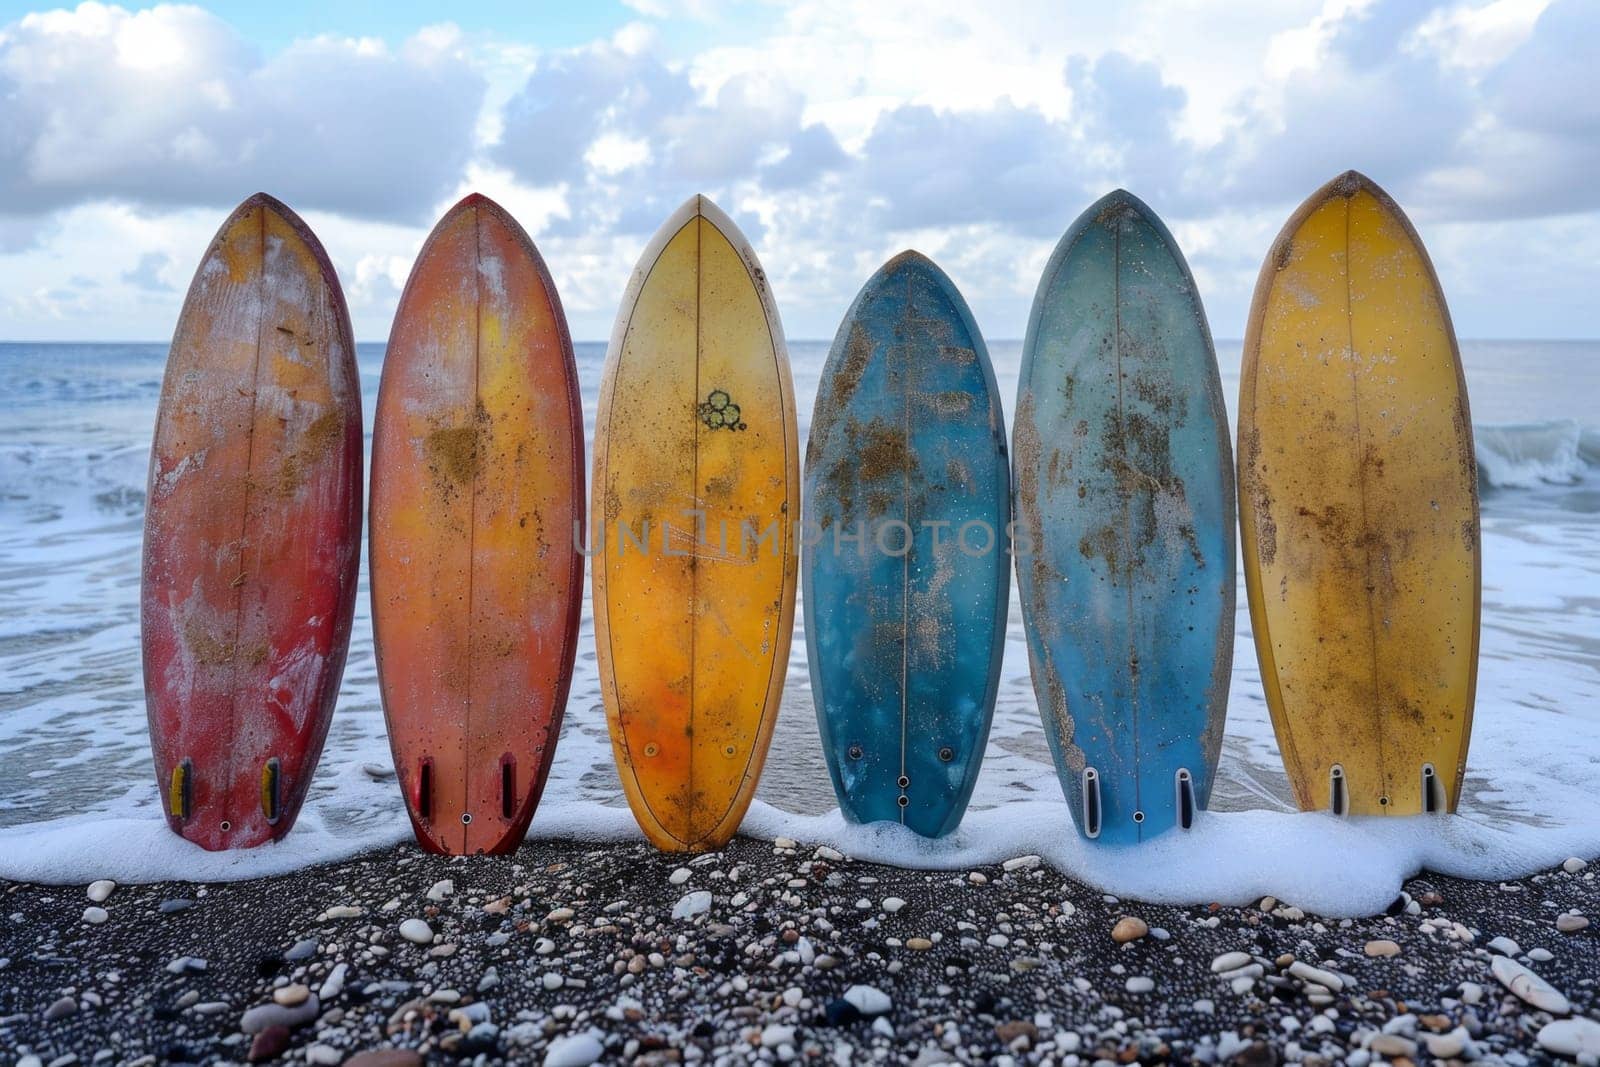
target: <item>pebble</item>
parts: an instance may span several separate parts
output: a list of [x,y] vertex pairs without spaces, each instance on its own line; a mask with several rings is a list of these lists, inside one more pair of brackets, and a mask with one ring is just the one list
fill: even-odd
[[1384,958],[1396,956],[1401,952],[1400,947],[1396,942],[1386,939],[1377,939],[1366,942],[1364,949],[1365,954],[1369,957]]
[[44,1021],[51,1022],[75,1014],[78,1009],[77,1001],[71,996],[63,996],[50,1005],[43,1014]]
[[574,909],[566,907],[560,907],[549,912],[546,917],[547,922],[554,923],[567,922],[574,918],[576,913]]
[[194,906],[194,901],[186,898],[172,898],[161,901],[158,907],[159,914],[171,914],[185,910]]
[[1565,1015],[1570,1013],[1571,1005],[1565,996],[1528,968],[1506,956],[1496,956],[1492,961],[1491,970],[1497,980],[1519,998],[1536,1007],[1554,1014]]
[[103,924],[109,917],[107,910],[96,906],[90,906],[85,909],[82,916],[83,922],[93,925]]
[[682,897],[674,906],[671,913],[671,918],[675,920],[689,919],[709,911],[712,904],[712,895],[710,891],[701,890],[691,892]]
[[1003,870],[1010,872],[1035,869],[1041,865],[1041,858],[1037,855],[1030,854],[1006,860],[1003,864]]
[[426,893],[426,898],[431,901],[442,902],[455,892],[454,881],[448,878],[435,882]]
[[1424,1042],[1431,1056],[1437,1059],[1452,1059],[1461,1056],[1469,1042],[1469,1035],[1464,1028],[1458,1027],[1444,1033],[1426,1035]]
[[304,1052],[306,1061],[314,1067],[337,1067],[343,1061],[343,1053],[335,1047],[321,1043],[316,1043],[307,1047]]
[[328,909],[321,914],[318,921],[325,921],[360,917],[364,913],[364,909],[358,906],[346,905],[338,905]]
[[319,1002],[315,996],[309,996],[306,1000],[291,1007],[275,1003],[262,1004],[248,1010],[241,1016],[239,1029],[247,1034],[255,1034],[274,1026],[280,1026],[291,1029],[311,1020],[318,1014]]
[[784,1046],[793,1046],[796,1028],[791,1025],[773,1023],[767,1025],[762,1031],[760,1037],[760,1043],[762,1047],[775,1049]]
[[1127,943],[1144,937],[1150,931],[1146,921],[1135,916],[1124,916],[1114,925],[1111,934],[1113,940],[1119,943]]
[[343,1067],[424,1067],[425,1062],[419,1053],[409,1049],[384,1048],[361,1052],[344,1061]]
[[686,867],[678,867],[670,875],[668,880],[671,885],[678,886],[687,882],[692,874],[691,870]]
[[107,879],[100,879],[89,884],[86,890],[87,899],[96,905],[105,902],[115,889],[117,885],[115,881]]
[[402,922],[399,927],[399,933],[406,940],[416,944],[422,945],[431,944],[434,934],[428,923],[418,918],[410,918]]
[[843,999],[853,1007],[864,1017],[872,1017],[888,1013],[892,1007],[892,1000],[889,995],[872,986],[864,985],[853,985],[843,995]]
[[183,956],[169,962],[166,966],[167,972],[179,975],[187,973],[195,973],[204,972],[207,968],[207,961],[202,958],[190,956]]
[[281,1025],[273,1025],[262,1030],[256,1034],[247,1055],[248,1062],[261,1062],[277,1058],[288,1046],[290,1039],[289,1027]]
[[1125,983],[1125,988],[1129,993],[1140,994],[1151,992],[1155,985],[1152,978],[1145,976],[1135,976],[1127,979]]
[[1585,1017],[1552,1021],[1539,1030],[1536,1040],[1541,1048],[1559,1055],[1575,1058],[1581,1055],[1600,1056],[1600,1023]]
[[319,999],[325,1002],[330,1001],[338,997],[343,990],[348,972],[348,964],[343,961],[334,966],[318,990]]
[[1514,957],[1521,954],[1521,949],[1517,942],[1508,937],[1502,936],[1496,936],[1487,943],[1486,947],[1491,951],[1507,956]]
[[1318,968],[1297,960],[1288,967],[1290,974],[1307,982],[1322,986],[1331,991],[1336,993],[1342,990],[1344,982],[1340,977],[1326,970]]
[[835,863],[841,862],[845,860],[844,854],[837,850],[828,846],[824,845],[818,847],[815,851],[814,855],[818,858],[828,862]]
[[1588,865],[1586,861],[1578,857],[1571,857],[1563,862],[1562,867],[1565,872],[1571,874],[1576,874],[1585,870]]
[[1372,1038],[1367,1047],[1370,1051],[1392,1059],[1398,1057],[1414,1058],[1417,1053],[1417,1045],[1415,1041],[1397,1034],[1380,1033]]
[[565,980],[561,975],[554,972],[545,972],[541,979],[541,983],[544,989],[548,991],[553,991],[561,988],[565,984]]
[[1563,933],[1575,933],[1586,929],[1590,924],[1590,920],[1585,916],[1573,913],[1559,915],[1555,922],[1557,930]]
[[284,953],[284,960],[288,962],[299,962],[311,958],[317,951],[320,943],[314,938],[307,938],[296,942],[293,946]]
[[310,995],[310,989],[305,985],[297,982],[274,988],[272,996],[275,1003],[288,1007],[294,1007],[306,1001]]
[[564,1036],[551,1041],[543,1060],[543,1067],[584,1067],[597,1061],[604,1054],[604,1048],[597,1036],[591,1032],[581,1034]]
[[882,905],[884,911],[889,914],[893,914],[897,913],[904,907],[906,902],[902,899],[897,897],[888,897],[883,900]]
[[394,777],[396,772],[392,767],[369,762],[363,764],[363,771],[370,777],[376,780],[383,780]]
[[933,948],[933,943],[929,938],[915,936],[906,939],[905,944],[905,948],[915,951],[927,951]]
[[1211,971],[1216,974],[1232,971],[1252,963],[1252,958],[1250,954],[1242,951],[1231,951],[1220,955],[1214,958],[1211,964]]

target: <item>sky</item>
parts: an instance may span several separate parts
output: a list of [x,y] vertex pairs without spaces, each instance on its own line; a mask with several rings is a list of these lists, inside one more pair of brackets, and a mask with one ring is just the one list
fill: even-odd
[[1216,337],[1240,338],[1260,261],[1292,209],[1326,180],[1355,167],[1383,185],[1409,213],[1431,253],[1462,338],[1600,338],[1600,75],[1600,0],[1254,0],[1081,3],[1076,0],[791,0],[757,3],[691,0],[450,4],[313,2],[102,5],[47,9],[0,0],[0,340],[167,340],[194,270],[215,229],[242,198],[265,189],[301,213],[323,241],[342,279],[359,341],[383,341],[412,262],[433,222],[462,195],[478,190],[505,204],[534,239],[555,278],[575,339],[605,340],[636,259],[659,224],[689,195],[706,193],[736,220],[760,255],[791,339],[830,339],[857,289],[883,261],[907,247],[931,255],[961,288],[987,338],[1018,339],[1053,243],[1089,203],[1119,185],[1137,194],[1167,221],[1192,266]]

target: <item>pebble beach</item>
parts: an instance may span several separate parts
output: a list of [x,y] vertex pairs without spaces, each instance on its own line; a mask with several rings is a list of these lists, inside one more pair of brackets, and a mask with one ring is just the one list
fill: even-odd
[[1145,1062],[1348,1064],[1600,1062],[1600,943],[1588,917],[1600,913],[1600,868],[1579,858],[1521,880],[1498,883],[1415,877],[1382,915],[1329,920],[1269,897],[1245,906],[1156,906],[1106,895],[1027,855],[968,870],[926,872],[857,861],[830,847],[739,838],[723,851],[694,857],[660,854],[647,846],[536,842],[505,858],[443,859],[404,845],[284,877],[223,884],[5,885],[0,944],[0,1042],[22,1067],[116,1064],[280,1062],[374,1067],[434,1063],[866,1063],[1121,1064]]

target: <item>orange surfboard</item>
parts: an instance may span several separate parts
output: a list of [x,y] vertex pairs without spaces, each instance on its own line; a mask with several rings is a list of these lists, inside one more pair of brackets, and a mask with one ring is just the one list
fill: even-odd
[[208,850],[247,847],[283,837],[294,823],[323,748],[346,658],[358,577],[361,515],[362,413],[350,321],[337,277],[320,243],[295,213],[268,195],[258,194],[243,202],[225,222],[202,258],[183,308],[169,354],[151,456],[143,557],[141,620],[146,698],[154,760],[168,823],[174,831]]
[[522,841],[542,793],[565,710],[578,632],[583,577],[584,463],[581,409],[572,345],[555,285],[533,243],[510,215],[484,196],[471,195],[449,210],[426,241],[402,295],[387,348],[375,415],[370,506],[370,556],[374,630],[380,687],[398,777],[418,840],[430,851],[453,854],[508,852]]

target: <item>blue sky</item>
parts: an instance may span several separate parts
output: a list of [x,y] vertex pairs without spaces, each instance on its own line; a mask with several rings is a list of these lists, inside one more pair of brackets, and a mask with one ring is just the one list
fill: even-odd
[[1259,261],[1292,208],[1326,179],[1351,166],[1370,173],[1405,205],[1432,252],[1461,335],[1471,337],[1599,337],[1600,95],[1593,92],[1592,47],[1600,37],[1600,5],[1590,0],[1148,0],[1117,5],[1039,0],[943,4],[929,0],[631,1],[620,3],[96,5],[59,9],[0,2],[0,339],[162,339],[169,335],[195,262],[231,205],[261,187],[299,209],[321,236],[341,274],[360,339],[382,340],[412,260],[434,218],[467,191],[484,191],[514,211],[548,259],[578,339],[605,339],[629,272],[655,225],[689,194],[706,192],[734,216],[761,254],[791,337],[829,338],[857,288],[879,263],[908,246],[930,253],[955,278],[991,339],[1019,337],[1040,271],[1058,234],[1100,193],[1125,185],[1163,214],[1188,254],[1217,336],[1239,337]]

